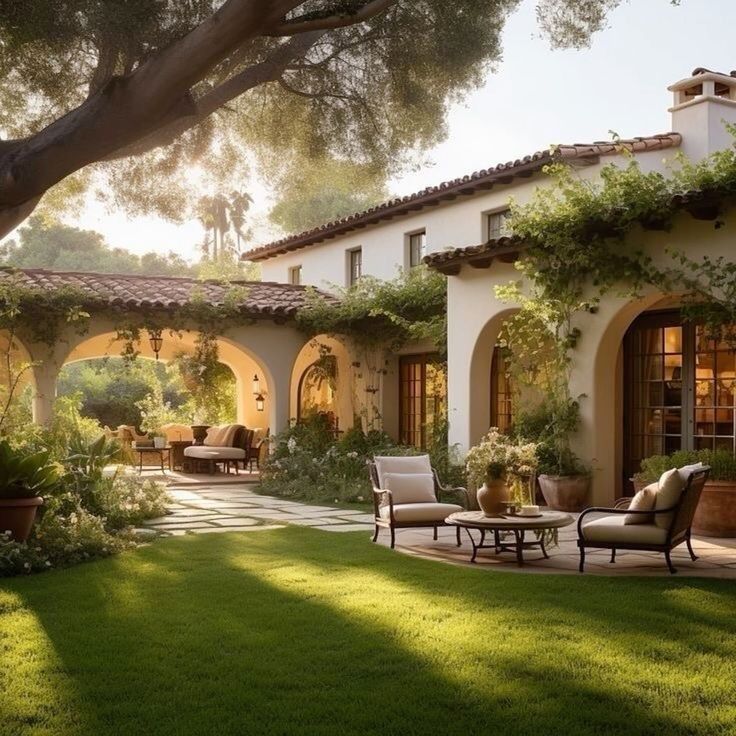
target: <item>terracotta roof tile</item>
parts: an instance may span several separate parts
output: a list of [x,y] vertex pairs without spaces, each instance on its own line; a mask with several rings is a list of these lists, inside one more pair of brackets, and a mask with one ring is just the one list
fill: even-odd
[[[202,298],[214,305],[223,304],[232,287],[243,287],[244,294],[241,307],[244,315],[255,317],[291,317],[305,304],[307,287],[269,282],[256,282],[240,281],[224,282],[212,280],[201,281],[193,278],[90,273],[86,272],[58,272],[42,269],[17,269],[2,267],[0,271],[0,281],[16,278],[25,286],[46,290],[59,290],[70,287],[88,294],[91,299],[106,301],[109,305],[130,308],[147,308],[174,309],[188,303],[193,297]],[[325,299],[334,300],[332,296],[319,292]]]
[[261,246],[243,254],[243,260],[260,261],[317,244],[323,241],[378,222],[382,220],[405,215],[443,201],[489,189],[496,184],[508,183],[515,177],[531,176],[541,170],[545,165],[557,160],[583,159],[614,154],[623,148],[635,153],[679,146],[681,142],[680,134],[671,132],[644,137],[580,144],[561,145],[486,169],[426,188],[412,194],[392,199],[371,208]]

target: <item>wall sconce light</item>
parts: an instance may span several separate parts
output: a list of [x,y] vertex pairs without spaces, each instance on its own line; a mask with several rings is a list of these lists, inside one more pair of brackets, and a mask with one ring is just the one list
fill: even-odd
[[260,412],[264,411],[265,405],[265,399],[263,395],[259,393],[255,399],[256,406],[256,410]]
[[162,334],[162,330],[158,329],[152,330],[148,329],[149,337],[149,341],[151,348],[154,353],[156,360],[160,359],[159,358],[159,354],[162,348],[163,341]]
[[252,386],[252,393],[257,396],[261,394],[260,386],[260,382],[257,374],[255,374],[253,379]]

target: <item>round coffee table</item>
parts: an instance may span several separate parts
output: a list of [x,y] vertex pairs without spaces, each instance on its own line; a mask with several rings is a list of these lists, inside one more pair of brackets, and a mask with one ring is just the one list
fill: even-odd
[[[517,515],[506,515],[495,517],[486,517],[482,511],[464,511],[451,514],[445,521],[449,525],[465,529],[473,547],[473,551],[470,562],[475,563],[478,550],[486,548],[494,549],[497,554],[507,551],[515,551],[518,564],[523,565],[523,550],[538,547],[546,560],[548,557],[544,542],[544,534],[533,540],[526,541],[524,532],[560,528],[573,523],[574,519],[570,514],[557,511],[542,511],[540,516],[528,517]],[[514,536],[513,542],[500,539],[500,532],[511,532]],[[493,531],[494,544],[485,544],[485,536],[488,531]],[[470,530],[480,531],[480,543],[476,542]]]

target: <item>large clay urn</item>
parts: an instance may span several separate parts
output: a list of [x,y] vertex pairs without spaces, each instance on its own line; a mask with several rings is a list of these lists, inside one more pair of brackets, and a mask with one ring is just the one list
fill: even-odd
[[704,488],[695,513],[692,525],[692,531],[697,535],[727,538],[736,538],[736,483],[729,481],[708,480]]
[[508,490],[504,479],[496,479],[486,478],[485,483],[478,489],[476,494],[479,507],[487,517],[493,517],[500,516],[505,510],[508,499]]
[[590,475],[556,476],[542,474],[538,478],[539,484],[546,503],[549,508],[556,510],[571,512],[581,511],[586,507],[590,481]]

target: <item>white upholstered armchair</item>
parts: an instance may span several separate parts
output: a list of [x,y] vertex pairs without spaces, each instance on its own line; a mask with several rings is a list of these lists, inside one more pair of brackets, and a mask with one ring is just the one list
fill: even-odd
[[[446,525],[445,520],[450,514],[468,507],[468,494],[465,488],[446,488],[440,482],[436,472],[431,466],[428,455],[398,457],[378,456],[368,463],[373,487],[374,520],[375,528],[373,542],[377,541],[380,528],[386,528],[390,530],[391,548],[395,547],[395,529],[428,527],[434,529],[434,537],[436,541],[438,527]],[[442,495],[452,495],[460,503],[447,503],[442,501]],[[456,527],[457,543],[460,547],[460,528]]]

